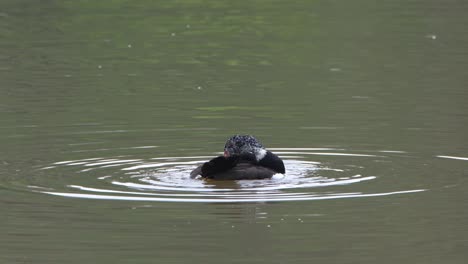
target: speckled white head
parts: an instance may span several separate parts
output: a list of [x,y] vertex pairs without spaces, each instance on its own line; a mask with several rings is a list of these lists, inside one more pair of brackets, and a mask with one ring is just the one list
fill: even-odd
[[234,156],[238,156],[244,154],[251,154],[255,155],[257,162],[266,156],[267,152],[263,147],[261,143],[254,137],[250,135],[236,135],[227,140],[224,149],[224,156],[227,157]]

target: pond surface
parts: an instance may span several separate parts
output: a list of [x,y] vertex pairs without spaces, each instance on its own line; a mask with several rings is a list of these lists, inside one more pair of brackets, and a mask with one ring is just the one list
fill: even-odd
[[[468,16],[468,4],[462,1],[286,1],[181,1],[173,2],[139,1],[3,1],[0,7],[0,229],[0,263],[416,263],[465,263],[468,256],[468,103]],[[237,134],[254,134],[264,145],[284,159],[287,175],[269,180],[226,182],[189,179],[191,169],[221,152],[227,137]]]

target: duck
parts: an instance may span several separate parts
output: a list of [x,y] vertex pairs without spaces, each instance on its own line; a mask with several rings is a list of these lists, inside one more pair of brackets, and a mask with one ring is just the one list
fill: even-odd
[[224,154],[214,158],[204,163],[193,170],[190,174],[190,178],[194,179],[198,177],[217,180],[234,180],[265,179],[270,178],[276,174],[285,174],[286,170],[282,159],[270,151],[264,148],[262,144],[252,135],[234,135],[227,140],[224,147]]

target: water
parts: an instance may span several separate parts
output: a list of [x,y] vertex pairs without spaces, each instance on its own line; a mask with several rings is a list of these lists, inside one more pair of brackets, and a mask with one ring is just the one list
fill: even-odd
[[[369,1],[207,2],[185,1],[161,3],[151,1],[82,3],[71,2],[0,1],[0,210],[0,263],[184,263],[191,262],[220,263],[376,263],[466,263],[468,242],[467,211],[468,136],[467,77],[468,56],[467,5],[462,1],[385,1],[378,4]],[[217,182],[188,178],[191,169],[221,152],[226,139],[236,133],[255,134],[263,144],[285,160],[287,176],[258,181]]]

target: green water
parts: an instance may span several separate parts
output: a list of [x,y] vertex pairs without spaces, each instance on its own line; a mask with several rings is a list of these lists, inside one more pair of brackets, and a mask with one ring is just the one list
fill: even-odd
[[[468,3],[461,1],[222,1],[0,1],[0,263],[430,263],[465,263],[468,256],[467,194],[468,184],[468,49]],[[251,133],[285,160],[287,173],[284,179],[248,182],[211,182],[189,179],[189,170],[221,151],[228,136],[239,133]]]

